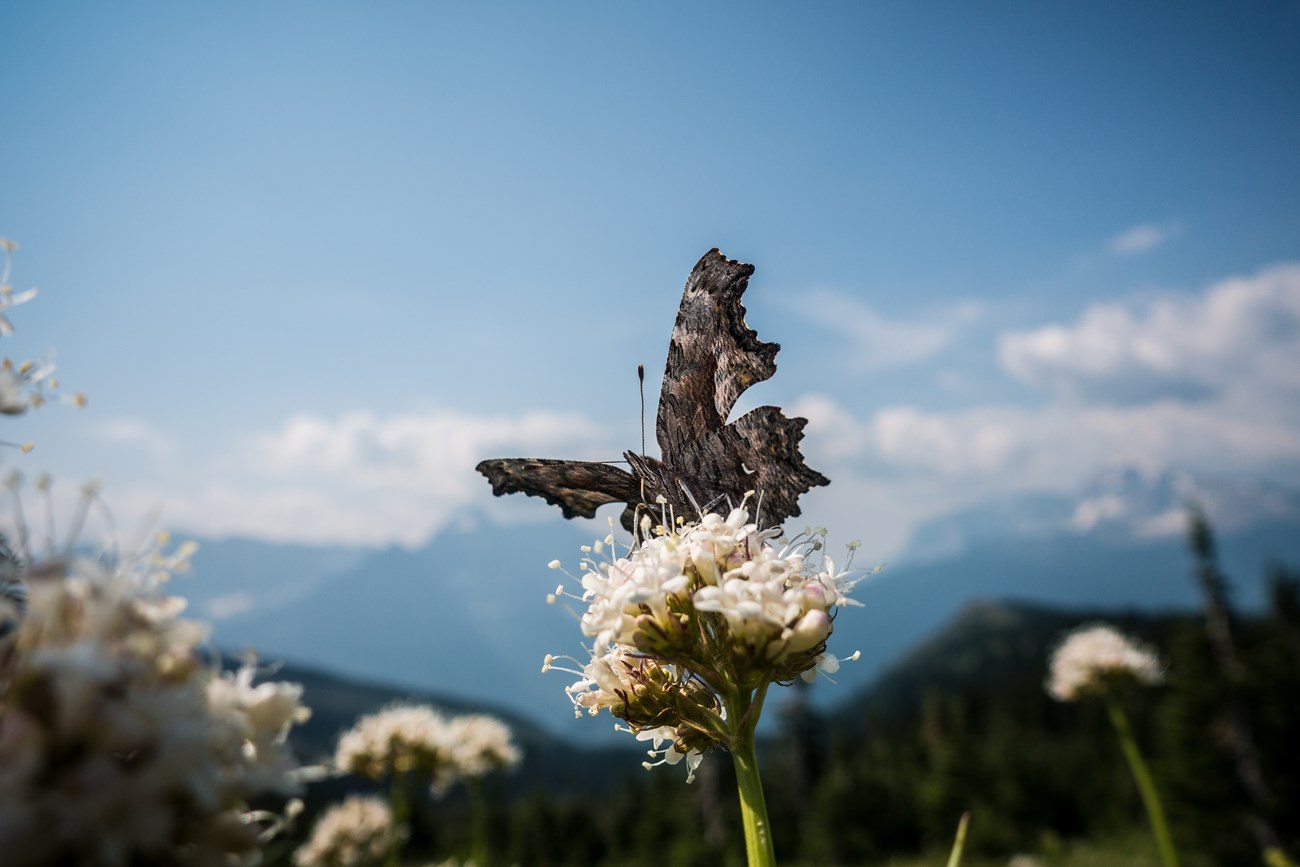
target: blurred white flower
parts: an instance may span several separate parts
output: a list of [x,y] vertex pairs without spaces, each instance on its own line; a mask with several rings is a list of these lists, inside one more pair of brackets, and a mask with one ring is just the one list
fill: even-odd
[[378,798],[367,796],[353,796],[325,811],[315,825],[306,843],[293,853],[293,862],[300,867],[366,867],[379,863],[388,851],[395,838],[405,837],[404,829],[396,827],[389,806]]
[[22,383],[11,367],[7,369],[0,369],[0,413],[8,415],[15,415],[24,413],[29,407],[28,399],[22,388]]
[[432,780],[449,760],[445,751],[447,720],[430,707],[423,705],[396,705],[358,719],[352,728],[341,736],[335,753],[335,766],[341,770],[379,780],[389,775],[412,773]]
[[[55,367],[50,359],[41,362],[25,361],[16,365],[12,360],[5,358],[0,363],[0,414],[14,415],[23,414],[28,408],[42,406],[49,398],[48,390],[58,389],[59,382],[53,376]],[[0,336],[11,336],[15,328],[5,313],[8,309],[26,303],[38,295],[36,288],[15,292],[9,281],[12,265],[12,254],[18,245],[6,238],[0,238],[0,251],[3,255],[0,271]],[[79,406],[86,406],[85,394],[78,393],[66,399]]]
[[207,682],[207,694],[214,721],[214,733],[228,767],[239,767],[256,788],[277,789],[298,770],[299,764],[285,744],[292,725],[309,719],[310,711],[301,704],[303,688],[299,683],[271,682],[254,685],[255,667],[246,663],[237,672],[227,672]]
[[1037,858],[1031,855],[1023,854],[1015,854],[1009,861],[1007,867],[1042,867],[1042,862]]
[[1074,701],[1087,692],[1104,688],[1106,680],[1112,677],[1129,677],[1150,686],[1163,682],[1163,667],[1154,650],[1126,636],[1109,625],[1093,625],[1080,628],[1068,635],[1052,656],[1047,691],[1059,701]]
[[283,738],[289,724],[306,716],[298,687],[285,684],[252,685],[251,669],[224,676],[199,652],[209,633],[204,625],[178,618],[184,601],[161,595],[154,583],[140,580],[135,564],[111,570],[96,561],[80,559],[39,563],[25,574],[30,601],[11,653],[0,655],[7,690],[0,725],[0,849],[5,867],[41,867],[75,863],[114,865],[181,863],[202,867],[248,863],[258,857],[260,828],[249,811],[249,800],[262,792],[292,793],[294,761]]
[[459,780],[477,779],[498,771],[511,769],[519,764],[523,754],[514,742],[510,728],[501,720],[485,714],[473,714],[450,718],[445,730],[448,759],[445,772],[433,779],[434,792],[442,791]]
[[5,309],[25,303],[37,295],[37,290],[33,288],[22,292],[15,293],[9,282],[12,266],[12,252],[17,249],[17,244],[7,238],[0,238],[0,251],[3,251],[3,263],[0,267],[0,335],[10,335],[14,331],[12,324],[4,314]]
[[[0,361],[0,414],[11,415],[22,415],[30,408],[41,407],[51,399],[50,391],[58,387],[58,380],[53,377],[56,365],[48,359],[39,363],[26,361],[16,366],[7,358]],[[85,406],[84,396],[78,395],[68,399],[80,406]]]
[[[296,763],[285,742],[289,725],[306,717],[298,685],[254,684],[251,666],[228,676],[206,658],[207,626],[180,618],[185,600],[163,595],[158,587],[170,571],[183,568],[192,548],[164,554],[160,543],[150,552],[112,564],[74,555],[87,508],[98,501],[98,486],[88,486],[61,555],[53,554],[53,524],[49,556],[32,563],[20,500],[14,496],[19,548],[31,565],[24,565],[0,536],[0,862],[5,867],[56,867],[71,864],[123,867],[145,864],[242,867],[260,860],[260,844],[279,818],[266,810],[251,811],[250,799],[269,793],[288,794],[297,788]],[[0,414],[16,415],[43,404],[58,386],[52,362],[14,361],[0,359]],[[14,330],[4,312],[35,297],[35,290],[15,293],[8,282],[14,243],[0,237],[0,335]],[[22,474],[11,473],[4,484],[16,496]],[[35,487],[48,496],[48,476],[41,476]]]
[[390,775],[411,774],[429,783],[434,793],[440,795],[456,783],[514,767],[522,757],[506,724],[491,716],[478,714],[448,718],[425,705],[396,705],[359,719],[353,727],[342,735],[336,748],[335,765],[339,770],[364,775],[378,781]]

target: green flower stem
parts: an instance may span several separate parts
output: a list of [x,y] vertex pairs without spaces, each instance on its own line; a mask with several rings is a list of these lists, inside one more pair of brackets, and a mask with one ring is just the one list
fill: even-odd
[[406,775],[402,772],[395,772],[391,775],[390,782],[389,800],[393,821],[393,832],[385,862],[386,867],[400,867],[400,856],[402,844],[401,830],[409,815],[410,807],[406,789]]
[[1126,717],[1117,701],[1108,693],[1106,697],[1110,718],[1119,738],[1121,746],[1141,795],[1163,863],[1167,867],[1178,867],[1179,863],[1166,820],[1153,780],[1136,744]]
[[473,777],[465,779],[470,801],[472,838],[471,843],[471,857],[476,867],[488,867],[488,805],[483,780]]
[[736,727],[730,745],[736,775],[746,843],[748,867],[775,867],[776,862],[771,831],[755,749],[755,730],[766,689],[765,685],[759,688],[755,697],[744,691],[735,696],[736,701],[727,702],[728,722]]

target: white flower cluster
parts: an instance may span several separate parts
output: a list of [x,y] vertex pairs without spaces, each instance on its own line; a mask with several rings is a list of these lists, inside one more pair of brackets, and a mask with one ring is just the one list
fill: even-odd
[[341,736],[336,748],[335,765],[338,769],[379,780],[388,775],[414,773],[431,778],[443,760],[441,745],[445,718],[426,705],[397,705],[360,718],[351,729]]
[[[674,764],[687,756],[689,770],[698,764],[698,753],[722,739],[722,693],[805,679],[837,670],[840,660],[826,652],[835,607],[858,604],[847,597],[855,582],[827,556],[814,563],[810,556],[824,548],[825,530],[808,531],[790,544],[776,547],[777,530],[760,530],[740,507],[725,517],[708,513],[699,522],[649,531],[625,557],[599,562],[613,536],[584,549],[581,599],[588,607],[581,621],[583,632],[594,640],[591,659],[582,666],[581,678],[566,689],[578,713],[607,709],[628,723],[641,739],[653,739],[664,762]],[[690,719],[702,707],[703,718]]]
[[299,867],[368,867],[381,861],[396,838],[403,836],[402,830],[395,825],[389,806],[378,798],[370,796],[353,796],[325,811],[318,820],[305,844],[295,851],[292,861]]
[[472,714],[450,718],[447,723],[446,736],[451,774],[444,778],[447,786],[459,779],[478,779],[496,771],[510,769],[519,764],[523,754],[515,744],[509,727],[494,717],[483,714]]
[[1048,692],[1059,701],[1074,701],[1087,692],[1103,688],[1106,680],[1113,676],[1130,677],[1144,684],[1153,685],[1163,682],[1163,667],[1155,652],[1107,625],[1094,625],[1081,628],[1071,633],[1056,650],[1051,659]]
[[335,766],[341,770],[364,775],[376,780],[395,774],[412,774],[428,781],[435,793],[440,794],[458,781],[478,778],[495,771],[514,767],[521,759],[520,751],[513,741],[510,729],[501,721],[486,715],[470,715],[447,718],[426,705],[397,705],[359,719],[353,727],[341,736],[335,753]]
[[[5,357],[0,363],[0,414],[21,415],[31,408],[42,406],[47,402],[53,390],[58,389],[59,381],[53,376],[55,369],[54,364],[48,359],[38,362],[27,360],[17,364]],[[8,309],[25,303],[36,297],[38,291],[33,288],[16,293],[9,282],[12,264],[12,254],[18,245],[6,238],[0,238],[0,253],[3,257],[0,266],[0,337],[14,334],[14,327],[5,313]],[[79,406],[86,406],[85,394],[79,393],[68,399]]]
[[225,676],[199,652],[209,633],[204,625],[179,618],[184,600],[163,596],[153,583],[140,581],[133,566],[110,570],[88,559],[49,563],[28,571],[26,615],[0,648],[4,692],[0,712],[0,849],[5,867],[91,863],[99,865],[182,863],[202,866],[254,863],[259,856],[259,828],[248,808],[249,799],[262,792],[291,793],[296,787],[286,736],[291,724],[309,715],[299,703],[301,687],[280,682],[253,686],[251,668]]
[[[660,532],[612,563],[587,559],[583,565],[583,599],[590,606],[582,618],[583,633],[594,638],[598,652],[615,645],[651,652],[662,637],[671,640],[683,613],[710,612],[721,615],[733,649],[763,664],[782,663],[823,644],[832,632],[830,613],[834,607],[854,603],[846,596],[853,582],[826,556],[818,569],[809,568],[808,553],[821,550],[824,531],[777,550],[771,543],[780,533],[776,530],[760,531],[743,509],[734,509],[726,519],[711,512],[699,522]],[[800,672],[814,680],[816,655],[807,659]],[[600,542],[592,550],[602,552]]]

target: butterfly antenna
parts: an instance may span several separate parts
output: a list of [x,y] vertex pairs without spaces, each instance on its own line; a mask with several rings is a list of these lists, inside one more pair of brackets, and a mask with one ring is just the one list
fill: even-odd
[[[638,364],[638,369],[639,389],[641,408],[640,420],[641,426],[641,456],[645,458],[645,407],[644,384],[645,377],[644,364]],[[645,479],[640,477],[638,473],[640,485],[640,497],[643,504],[646,498]]]
[[641,413],[640,417],[641,421],[641,453],[644,458],[646,452],[645,419],[645,396],[644,391],[645,373],[644,364],[638,364],[638,371]]

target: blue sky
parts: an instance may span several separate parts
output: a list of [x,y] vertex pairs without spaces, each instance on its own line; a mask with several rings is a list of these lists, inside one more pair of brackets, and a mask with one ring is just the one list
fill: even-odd
[[481,457],[523,455],[611,458],[640,440],[635,365],[647,364],[653,401],[682,284],[694,261],[713,245],[758,267],[746,299],[750,326],[783,346],[775,378],[746,395],[744,407],[770,401],[811,418],[804,452],[834,483],[806,498],[806,515],[883,560],[904,556],[921,526],[1043,494],[1062,499],[1074,533],[1118,521],[1137,534],[1175,533],[1178,501],[1196,495],[1227,525],[1297,518],[1300,456],[1300,4],[1162,4],[576,4],[288,3],[3,5],[0,79],[4,85],[0,234],[20,243],[12,283],[43,294],[15,311],[7,353],[21,359],[57,347],[62,381],[90,395],[86,411],[52,407],[9,422],[11,440],[35,439],[35,452],[4,458],[30,475],[47,468],[68,488],[93,475],[124,526],[162,509],[165,524],[202,536],[413,545],[468,515],[507,523],[551,518],[541,503],[495,501],[471,468]]

